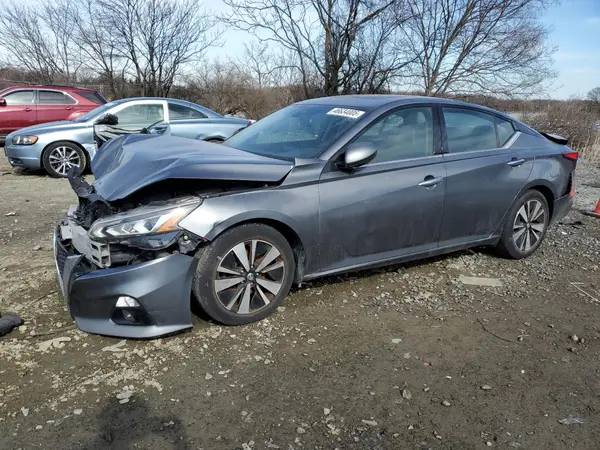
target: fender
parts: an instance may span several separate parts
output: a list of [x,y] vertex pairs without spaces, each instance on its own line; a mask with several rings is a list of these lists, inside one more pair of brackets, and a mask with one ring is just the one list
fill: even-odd
[[[179,225],[193,233],[209,241],[213,240],[222,233],[228,229],[245,222],[271,220],[279,222],[292,229],[299,237],[301,241],[305,241],[298,231],[299,228],[294,220],[288,216],[272,210],[257,210],[245,211],[228,217],[226,211],[224,217],[220,217],[217,211],[209,211],[200,205],[197,209],[181,221]],[[198,214],[194,214],[197,210]]]
[[[555,201],[559,197],[556,193],[554,187],[548,180],[544,179],[536,179],[534,180],[529,180],[518,193],[515,197],[510,204],[498,226],[490,237],[496,237],[500,236],[509,212],[511,211],[513,207],[516,202],[524,193],[533,188],[542,186],[550,190]],[[553,205],[549,205],[550,208],[553,208]]]

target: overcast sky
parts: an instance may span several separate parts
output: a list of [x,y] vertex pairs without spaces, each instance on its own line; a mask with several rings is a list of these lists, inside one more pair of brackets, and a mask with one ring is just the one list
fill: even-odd
[[[554,7],[544,14],[543,20],[552,30],[550,37],[550,44],[557,46],[558,50],[554,57],[555,67],[560,73],[552,91],[548,94],[554,98],[566,99],[572,96],[584,97],[590,89],[600,85],[600,0],[563,0],[562,5]],[[243,42],[252,39],[243,32],[228,30],[225,36],[225,42],[221,48],[210,50],[208,55],[210,59],[225,56],[235,57],[241,54]],[[205,0],[205,5],[215,13],[224,13],[228,8],[219,0]]]

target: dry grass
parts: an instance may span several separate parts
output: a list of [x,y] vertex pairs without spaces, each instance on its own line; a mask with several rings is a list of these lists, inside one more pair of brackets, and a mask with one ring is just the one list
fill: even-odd
[[597,132],[594,140],[591,136],[588,142],[580,146],[578,150],[579,150],[582,158],[590,163],[600,165],[600,132]]
[[580,153],[581,157],[591,163],[600,163],[600,132],[595,125],[600,122],[600,114],[587,102],[576,100],[571,100],[556,103],[544,111],[523,114],[522,120],[539,131],[557,134],[569,138],[569,145]]

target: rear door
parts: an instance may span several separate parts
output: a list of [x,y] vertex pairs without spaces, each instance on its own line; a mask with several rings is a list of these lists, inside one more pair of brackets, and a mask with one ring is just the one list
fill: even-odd
[[441,106],[440,115],[442,119],[444,143],[444,158],[447,170],[446,197],[443,222],[439,246],[445,247],[488,238],[497,230],[513,201],[525,184],[533,168],[533,155],[528,149],[514,149],[510,147],[518,135],[512,122],[474,108]]
[[[193,108],[173,102],[168,102],[169,125],[172,135],[194,139],[202,134],[203,122],[207,117],[204,113]],[[160,133],[162,127],[166,131],[167,125],[155,127],[158,133]],[[193,122],[188,122],[191,118]]]
[[57,121],[66,120],[75,109],[78,103],[74,98],[63,92],[55,90],[37,90],[37,123],[43,123]]
[[322,174],[319,186],[320,208],[320,244],[319,249],[323,272],[343,267],[359,266],[371,262],[392,259],[413,253],[437,248],[442,220],[446,172],[440,146],[439,128],[434,110],[430,105],[396,109],[378,119],[353,142],[370,144],[378,150],[374,161],[351,172],[342,171],[333,164]]
[[24,90],[12,91],[1,96],[6,100],[6,106],[0,106],[0,134],[8,134],[18,129],[30,126],[36,124],[36,115],[35,90],[23,89]]

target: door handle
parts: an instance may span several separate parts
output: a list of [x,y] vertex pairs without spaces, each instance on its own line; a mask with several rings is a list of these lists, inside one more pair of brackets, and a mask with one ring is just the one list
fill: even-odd
[[514,167],[519,166],[525,163],[525,159],[521,158],[520,159],[516,158],[514,158],[506,164],[510,165],[508,166]]
[[73,109],[72,107],[65,107],[65,110],[69,110],[69,111]]
[[32,111],[32,108],[27,107],[22,110],[24,111],[28,111],[26,112]]
[[435,178],[432,176],[427,176],[424,180],[417,185],[424,187],[435,187],[435,186],[443,181],[443,178]]

